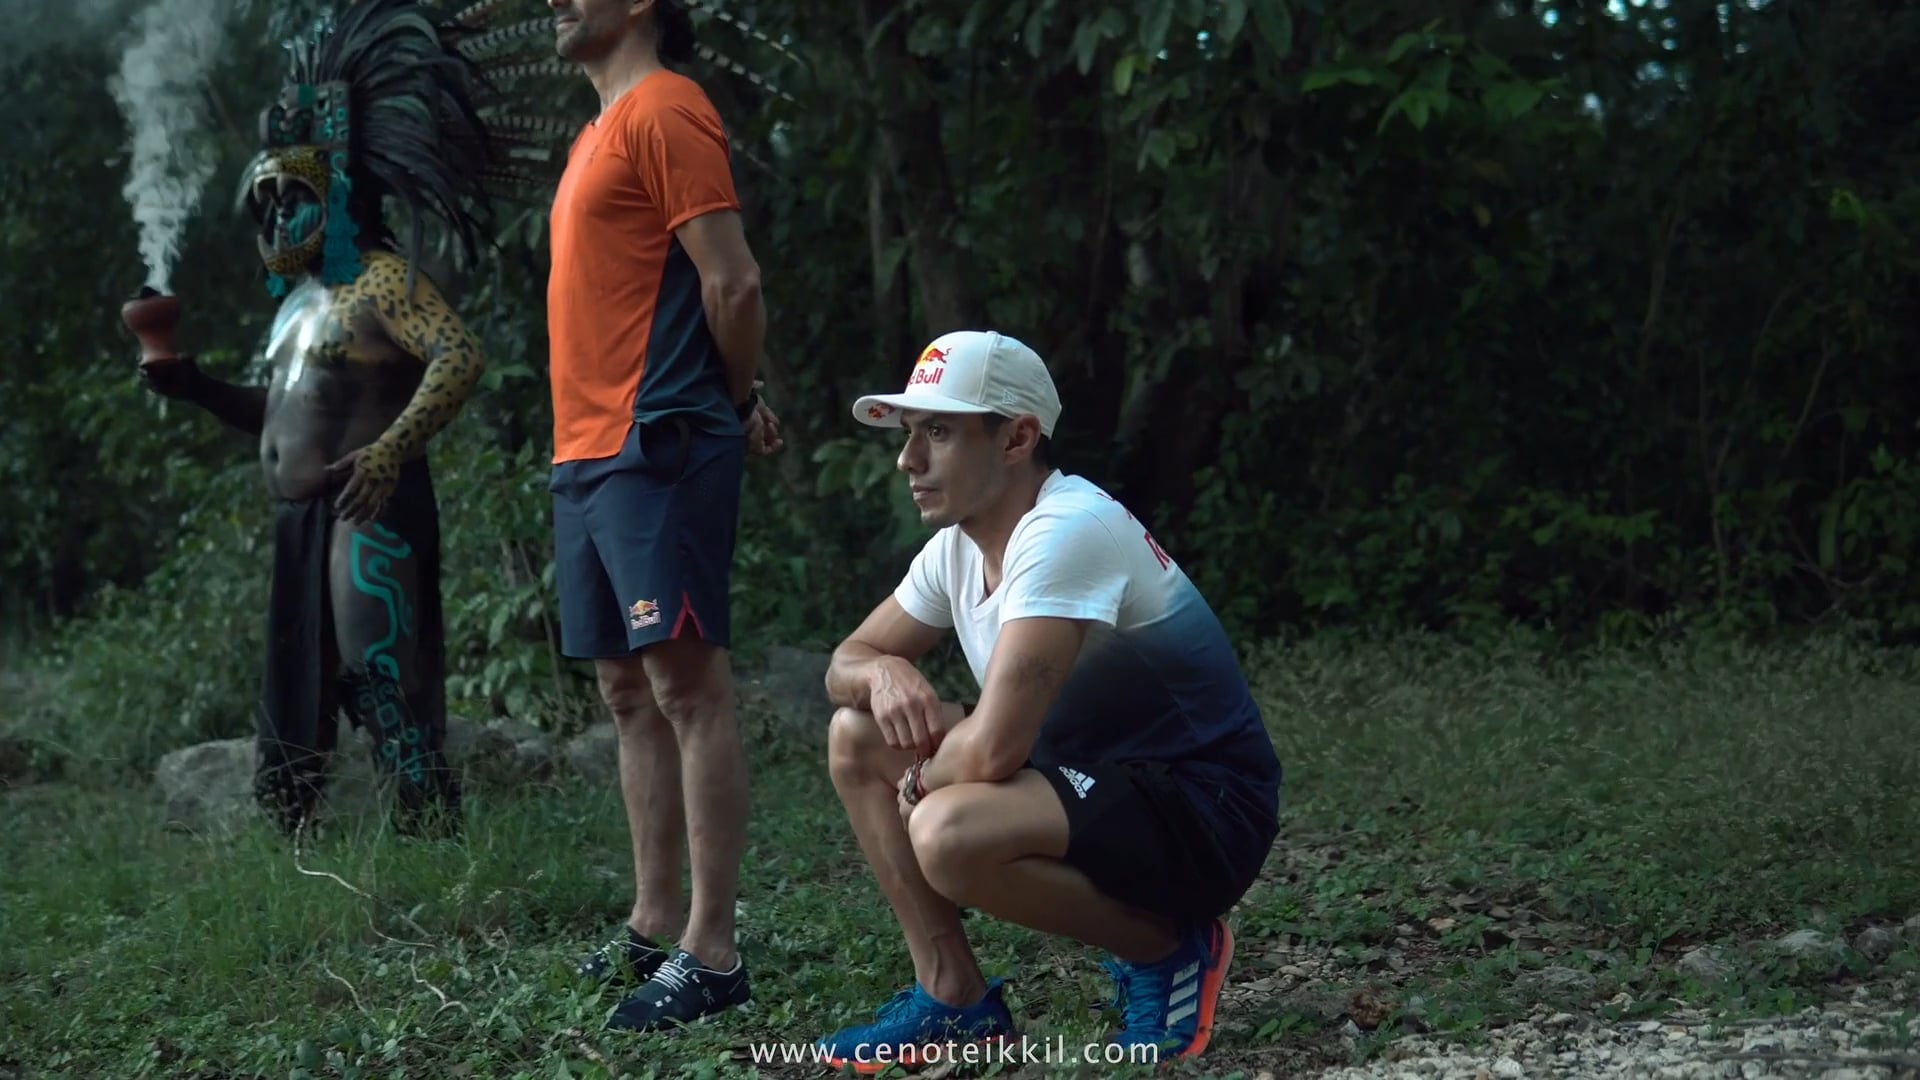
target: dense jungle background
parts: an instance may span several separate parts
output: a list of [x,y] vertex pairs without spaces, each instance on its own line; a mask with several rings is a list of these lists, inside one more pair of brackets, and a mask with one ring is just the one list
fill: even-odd
[[[1052,361],[1067,404],[1062,453],[1148,520],[1248,643],[1291,631],[1424,627],[1467,633],[1516,621],[1573,640],[1625,640],[1710,626],[1761,632],[1843,621],[1898,640],[1920,628],[1920,595],[1907,572],[1920,528],[1915,311],[1916,112],[1904,61],[1920,43],[1920,14],[1894,0],[1579,2],[1189,0],[766,4],[746,1],[732,11],[793,50],[785,56],[702,16],[703,35],[793,95],[793,101],[703,69],[738,144],[738,172],[770,307],[768,394],[787,426],[789,451],[752,474],[735,598],[753,643],[828,644],[889,586],[922,536],[891,468],[891,442],[850,422],[851,396],[898,382],[923,341],[953,326],[990,325],[1024,337]],[[245,724],[267,565],[266,512],[249,446],[202,415],[144,397],[117,308],[145,277],[122,187],[129,135],[108,89],[125,24],[105,18],[9,61],[0,294],[5,297],[0,582],[12,642],[53,653],[76,672],[71,709],[146,718],[145,751]],[[491,261],[451,283],[490,350],[486,388],[434,451],[445,503],[456,701],[525,715],[582,673],[553,658],[545,459],[549,441],[543,336],[544,214],[513,218]],[[246,376],[272,310],[229,192],[254,145],[254,114],[277,80],[277,43],[313,6],[244,6],[205,88],[218,167],[186,232],[175,276],[184,343],[226,377]]]

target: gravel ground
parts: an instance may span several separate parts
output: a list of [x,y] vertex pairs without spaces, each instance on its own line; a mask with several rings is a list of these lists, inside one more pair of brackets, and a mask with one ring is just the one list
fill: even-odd
[[1767,1077],[1819,1078],[1823,1080],[1912,1080],[1920,1077],[1920,1001],[1902,1010],[1862,986],[1850,999],[1764,1021],[1721,1022],[1703,1014],[1681,1012],[1664,1019],[1609,1024],[1562,1013],[1538,1017],[1491,1033],[1484,1045],[1462,1047],[1421,1035],[1400,1040],[1369,1066],[1332,1069],[1319,1074],[1321,1080],[1514,1080],[1521,1078],[1643,1077],[1652,1080],[1746,1080]]

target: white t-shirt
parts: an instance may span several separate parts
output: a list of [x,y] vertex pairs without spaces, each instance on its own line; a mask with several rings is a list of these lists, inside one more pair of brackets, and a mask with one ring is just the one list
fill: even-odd
[[1281,773],[1277,755],[1230,641],[1213,611],[1183,571],[1124,506],[1091,482],[1055,470],[1043,484],[1035,506],[1015,526],[1004,553],[1002,582],[986,596],[982,552],[954,525],[941,530],[922,547],[893,595],[908,614],[929,626],[955,629],[977,684],[983,683],[1002,625],[1023,617],[1065,617],[1091,621],[1081,653],[1047,716],[1028,758],[1033,765],[1083,769],[1104,764],[1149,763],[1165,765],[1218,835],[1249,851],[1264,852],[1274,835]]
[[992,595],[985,595],[985,571],[982,552],[956,527],[942,528],[922,549],[894,594],[907,613],[930,626],[954,629],[977,682],[982,684],[1002,623],[1023,617],[1048,616],[1092,620],[1094,634],[1139,628],[1159,621],[1178,609],[1191,587],[1185,575],[1123,506],[1090,481],[1055,470],[1043,484],[1035,507],[1016,524],[1003,555],[1003,579]]
[[955,525],[941,530],[920,550],[894,595],[906,612],[929,626],[954,629],[978,684],[983,683],[1002,625],[1017,618],[1054,616],[1091,621],[1078,661],[1049,712],[1030,757],[1035,763],[1085,766],[1111,762],[1164,762],[1191,779],[1206,778],[1211,801],[1227,788],[1257,815],[1271,820],[1279,782],[1278,760],[1231,643],[1210,607],[1182,570],[1126,508],[1089,480],[1055,471],[1043,484],[1035,506],[1016,524],[1003,555],[1003,581],[986,596],[982,553]]

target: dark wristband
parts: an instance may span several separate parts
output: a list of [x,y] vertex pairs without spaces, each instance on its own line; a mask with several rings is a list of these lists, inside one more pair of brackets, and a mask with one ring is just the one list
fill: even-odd
[[737,418],[743,421],[752,415],[761,400],[757,389],[752,389],[744,402],[734,405]]

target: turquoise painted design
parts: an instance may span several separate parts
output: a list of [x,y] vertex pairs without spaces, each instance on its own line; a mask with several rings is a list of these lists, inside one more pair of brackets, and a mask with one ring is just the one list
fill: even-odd
[[359,711],[376,730],[379,743],[378,754],[387,767],[419,788],[426,785],[426,758],[423,733],[417,724],[409,722],[411,718],[398,684],[392,680],[368,678],[362,681],[358,696]]
[[411,546],[386,526],[376,524],[353,534],[350,547],[351,582],[358,591],[379,601],[389,614],[386,636],[367,645],[362,655],[368,670],[360,685],[358,700],[360,714],[370,723],[379,742],[378,753],[387,766],[416,785],[425,785],[426,758],[423,732],[411,716],[403,696],[399,664],[392,650],[402,637],[413,636],[413,610],[403,589],[391,575],[393,562],[412,556]]
[[412,636],[413,613],[403,590],[391,576],[392,562],[411,557],[411,546],[384,525],[373,524],[369,531],[356,531],[352,537],[350,555],[352,582],[359,591],[378,600],[386,607],[389,619],[387,635],[366,647],[362,657],[370,669],[398,682],[400,675],[398,663],[390,651],[402,636]]
[[[356,241],[360,229],[350,214],[348,203],[352,185],[348,172],[348,154],[343,150],[337,150],[330,157],[332,173],[329,185],[323,268],[323,280],[329,284],[346,284],[356,279],[362,271],[363,265]],[[344,127],[345,110],[341,109],[338,118]]]

